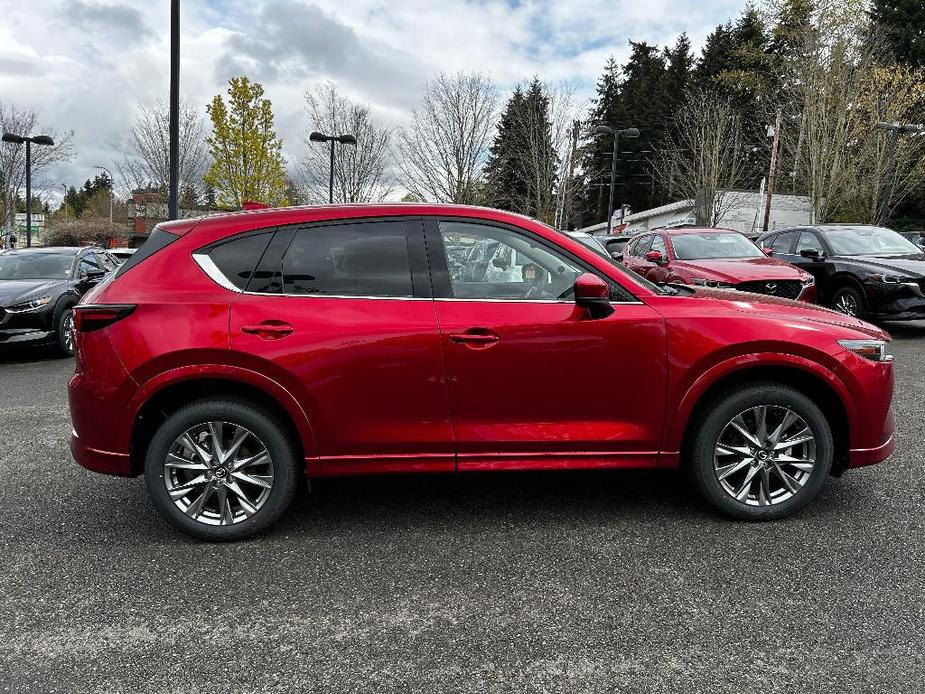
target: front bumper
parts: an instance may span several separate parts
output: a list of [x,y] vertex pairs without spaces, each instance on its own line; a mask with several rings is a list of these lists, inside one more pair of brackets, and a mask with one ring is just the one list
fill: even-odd
[[47,331],[39,329],[10,329],[0,328],[0,346],[6,345],[32,343],[40,343],[50,341],[56,337],[54,331]]
[[865,288],[872,314],[878,318],[889,320],[918,320],[925,319],[925,293],[919,284],[910,282],[889,284],[879,283],[868,283]]
[[55,336],[54,315],[54,305],[49,305],[38,310],[19,313],[9,313],[0,307],[0,345],[5,344],[21,343],[50,340]]
[[894,449],[894,438],[892,433],[885,442],[878,447],[865,449],[850,449],[848,463],[848,468],[853,468],[876,464],[885,460],[891,455]]

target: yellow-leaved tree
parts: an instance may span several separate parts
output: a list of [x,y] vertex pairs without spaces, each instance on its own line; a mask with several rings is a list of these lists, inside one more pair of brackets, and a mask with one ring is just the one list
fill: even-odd
[[207,108],[212,123],[212,135],[207,139],[213,162],[204,179],[206,185],[215,188],[218,205],[241,208],[246,201],[260,202],[273,206],[287,205],[287,182],[281,143],[273,128],[273,117],[270,99],[265,99],[263,86],[243,76],[229,79],[227,106],[221,95],[216,95]]

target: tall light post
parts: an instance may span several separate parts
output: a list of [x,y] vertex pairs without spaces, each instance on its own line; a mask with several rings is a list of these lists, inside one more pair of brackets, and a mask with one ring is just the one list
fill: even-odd
[[313,142],[330,142],[330,160],[329,183],[329,203],[333,203],[333,183],[334,179],[335,145],[335,141],[343,145],[351,144],[356,146],[357,142],[356,137],[350,134],[345,134],[337,136],[333,135],[326,135],[316,131],[311,133],[309,139]]
[[54,142],[52,138],[46,135],[24,136],[11,133],[5,133],[1,136],[3,142],[18,144],[26,143],[26,209],[27,247],[31,247],[31,144],[35,144],[43,146],[53,146]]
[[889,132],[888,159],[880,217],[880,226],[886,226],[888,221],[890,199],[891,199],[895,169],[895,162],[897,139],[900,134],[925,134],[925,125],[919,124],[906,124],[879,122],[874,125],[875,129]]
[[114,180],[112,175],[109,169],[103,166],[94,166],[93,168],[105,171],[109,179],[109,195],[110,199],[109,203],[109,221],[111,225],[113,222],[113,190]]
[[170,59],[169,125],[168,219],[177,219],[179,215],[179,98],[180,42],[180,15],[179,0],[171,0]]
[[614,139],[612,154],[610,185],[608,208],[607,227],[608,234],[612,233],[613,224],[614,202],[619,142],[619,138],[635,138],[639,137],[639,129],[634,127],[623,129],[617,129],[604,125],[599,125],[592,131],[591,135],[613,135]]
[[67,197],[68,189],[66,183],[61,183],[64,191],[64,196],[62,202],[62,207],[64,211],[65,221],[66,223],[68,219],[67,212]]

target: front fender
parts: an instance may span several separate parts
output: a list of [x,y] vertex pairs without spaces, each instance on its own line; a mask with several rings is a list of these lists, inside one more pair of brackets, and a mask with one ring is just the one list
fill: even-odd
[[852,396],[846,384],[831,370],[818,362],[799,355],[775,352],[753,352],[734,356],[712,365],[693,380],[683,393],[676,408],[669,408],[670,423],[667,429],[668,434],[663,447],[663,465],[668,466],[676,466],[684,434],[696,405],[709,388],[723,378],[738,371],[764,367],[781,367],[795,369],[811,374],[825,382],[838,396],[845,410],[850,431],[856,431],[858,420],[858,413]]

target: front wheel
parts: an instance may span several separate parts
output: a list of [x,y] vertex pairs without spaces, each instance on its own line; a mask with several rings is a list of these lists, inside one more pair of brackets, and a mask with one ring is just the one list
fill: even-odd
[[74,334],[75,330],[73,309],[69,307],[64,310],[59,317],[56,327],[56,338],[59,351],[62,355],[67,357],[74,355]]
[[152,502],[160,513],[177,529],[196,538],[215,541],[236,541],[255,535],[271,526],[291,504],[297,485],[297,463],[295,451],[283,426],[249,401],[223,398],[196,401],[174,412],[157,430],[148,447],[145,459],[145,479]]
[[840,313],[857,318],[863,319],[866,313],[864,299],[860,291],[853,287],[846,286],[840,288],[832,295],[831,302],[831,308]]
[[687,462],[689,475],[700,494],[716,509],[735,518],[750,520],[771,520],[794,514],[817,496],[831,468],[834,448],[831,427],[819,407],[804,394],[789,387],[772,383],[760,383],[743,387],[712,402],[695,426],[699,427]]

